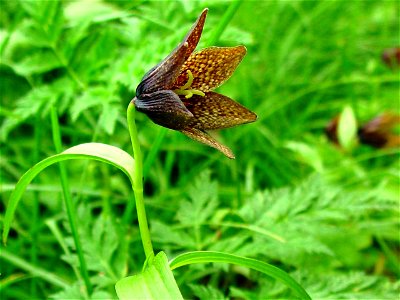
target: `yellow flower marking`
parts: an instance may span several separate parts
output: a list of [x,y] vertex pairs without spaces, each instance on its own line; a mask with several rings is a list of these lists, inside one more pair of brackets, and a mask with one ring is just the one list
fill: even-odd
[[194,95],[205,96],[205,95],[202,91],[195,89],[190,89],[191,86],[194,78],[192,72],[189,70],[187,70],[188,80],[183,86],[178,89],[174,90],[174,92],[178,95],[183,95],[187,99],[191,98]]

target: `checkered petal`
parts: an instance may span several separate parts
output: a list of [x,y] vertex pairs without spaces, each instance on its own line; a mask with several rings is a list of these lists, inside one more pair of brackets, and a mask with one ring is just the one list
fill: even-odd
[[193,89],[197,89],[203,92],[209,91],[219,86],[231,77],[234,71],[245,55],[247,50],[244,46],[238,46],[234,47],[212,47],[204,49],[194,53],[186,60],[181,69],[180,74],[173,87],[178,88],[186,83],[188,79],[187,71],[190,70],[194,78],[191,87]]
[[194,140],[204,144],[212,147],[218,150],[224,154],[226,156],[231,159],[234,159],[235,157],[231,150],[227,147],[220,143],[204,131],[195,128],[191,128],[189,127],[182,130],[181,131],[181,132],[190,138]]
[[205,9],[199,17],[183,40],[167,57],[156,66],[146,73],[136,90],[136,95],[148,94],[157,91],[170,89],[180,73],[181,68],[186,59],[189,57],[197,45],[201,35],[208,9]]
[[204,97],[196,95],[187,100],[183,100],[185,105],[194,116],[189,123],[189,126],[203,130],[209,130],[227,128],[242,124],[253,122],[257,119],[257,115],[240,104],[225,96],[214,92],[207,92]]

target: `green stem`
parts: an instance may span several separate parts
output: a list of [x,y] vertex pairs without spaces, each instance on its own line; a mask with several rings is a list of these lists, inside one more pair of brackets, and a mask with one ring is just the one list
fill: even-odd
[[168,131],[166,128],[159,126],[159,131],[156,138],[151,146],[151,148],[148,154],[147,155],[145,162],[144,160],[143,176],[146,177],[159,152],[162,145],[162,143],[165,138]]
[[[4,248],[0,248],[0,259],[7,261],[23,270],[52,284],[61,288],[66,289],[71,287],[71,282],[70,282],[54,273],[49,272],[41,268],[37,265],[34,265],[21,258]],[[7,280],[2,279],[5,281]]]
[[237,0],[239,1],[235,1],[231,2],[228,8],[221,19],[217,26],[214,30],[211,37],[210,36],[209,43],[210,45],[214,45],[217,44],[217,43],[220,38],[220,37],[235,14],[242,2],[242,0]]
[[148,226],[143,196],[143,166],[142,157],[135,121],[135,108],[133,102],[130,102],[127,109],[127,119],[130,136],[133,149],[134,159],[134,174],[132,174],[133,181],[132,186],[134,192],[138,219],[139,228],[146,259],[150,259],[154,257],[154,253],[151,241],[149,228]]
[[[83,250],[79,237],[77,226],[77,222],[75,212],[75,207],[71,197],[69,183],[67,174],[66,169],[64,164],[60,162],[59,167],[62,188],[66,206],[67,212],[68,217],[74,241],[80,264],[80,270],[86,286],[87,294],[90,295],[92,294],[93,288],[91,283],[89,277]],[[59,125],[57,113],[54,105],[51,110],[51,118],[53,138],[54,143],[56,150],[59,154],[62,150],[60,130]]]
[[[33,198],[33,203],[31,213],[31,217],[32,225],[30,230],[33,243],[30,252],[30,260],[32,264],[36,265],[38,261],[38,246],[37,242],[38,240],[39,216],[39,193],[34,191]],[[41,144],[41,119],[38,114],[35,119],[34,133],[35,143],[35,147],[33,153],[33,162],[36,163],[39,159],[39,155]],[[36,295],[37,287],[37,281],[33,278],[31,282],[31,288],[30,293],[32,296]]]

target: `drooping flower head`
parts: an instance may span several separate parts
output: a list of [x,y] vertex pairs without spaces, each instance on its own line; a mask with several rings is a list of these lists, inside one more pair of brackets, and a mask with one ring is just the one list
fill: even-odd
[[400,136],[392,132],[394,128],[400,124],[400,115],[395,114],[387,112],[381,114],[369,121],[361,127],[358,131],[358,135],[361,142],[377,148],[389,148],[396,147],[396,148],[400,146]]
[[[371,146],[377,148],[395,148],[400,147],[400,136],[394,132],[395,127],[400,124],[400,115],[395,114],[390,112],[385,112],[370,120],[360,127],[358,128],[357,133],[358,139],[360,143]],[[337,116],[329,122],[325,129],[326,134],[329,139],[337,145],[339,145],[338,132],[339,116]]]
[[136,97],[132,100],[138,110],[146,114],[156,124],[179,131],[193,139],[217,149],[230,158],[234,158],[232,151],[209,135],[205,130],[221,129],[255,121],[258,117],[251,111],[227,97],[212,91],[230,77],[246,53],[246,48],[242,46],[230,47],[211,47],[193,53],[200,39],[208,9],[205,9],[184,39],[166,58],[144,75],[136,90]]

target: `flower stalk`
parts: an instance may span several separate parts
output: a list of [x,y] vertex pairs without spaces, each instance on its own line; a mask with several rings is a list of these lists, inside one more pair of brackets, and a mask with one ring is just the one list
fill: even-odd
[[130,136],[133,150],[134,162],[134,174],[132,174],[133,181],[132,186],[134,192],[139,228],[142,242],[147,261],[148,260],[151,259],[154,255],[146,214],[145,209],[143,194],[143,164],[141,151],[135,122],[135,106],[131,101],[127,109],[127,119]]

